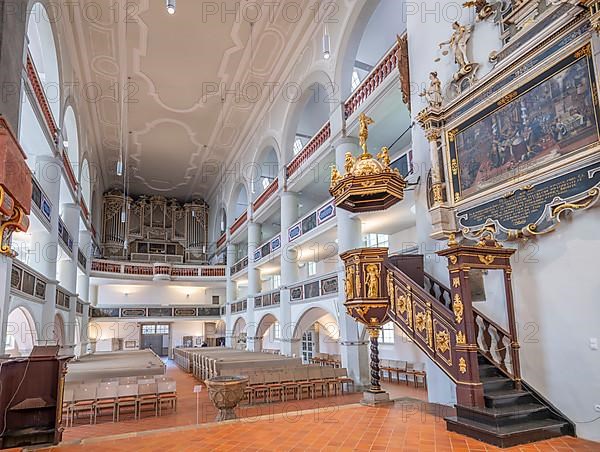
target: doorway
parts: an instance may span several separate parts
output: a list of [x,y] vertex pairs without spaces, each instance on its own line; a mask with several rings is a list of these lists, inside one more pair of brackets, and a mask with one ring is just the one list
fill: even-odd
[[160,357],[168,356],[170,345],[170,324],[142,324],[141,326],[140,349],[150,349]]
[[301,348],[302,361],[305,365],[311,362],[315,352],[315,334],[314,330],[308,330],[303,333],[302,337]]

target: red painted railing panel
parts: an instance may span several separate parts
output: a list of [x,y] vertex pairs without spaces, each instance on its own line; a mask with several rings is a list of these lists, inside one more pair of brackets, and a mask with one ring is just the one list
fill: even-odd
[[77,181],[72,167],[68,157],[66,153],[64,152],[63,151],[62,158],[64,167],[69,181],[73,189],[76,193],[77,189]]
[[287,167],[286,171],[287,177],[291,177],[325,142],[331,135],[331,127],[330,122],[327,122],[307,144],[290,163]]
[[253,204],[253,210],[255,211],[267,202],[273,194],[277,192],[278,188],[279,188],[278,179],[274,179],[271,183],[265,190],[257,199]]
[[30,53],[27,54],[27,72],[28,78],[31,84],[40,107],[44,116],[49,131],[54,140],[57,140],[58,129],[50,108],[47,98],[32,57]]
[[234,233],[244,225],[247,220],[247,212],[244,212],[241,216],[236,219],[233,224],[230,228],[230,233],[232,234]]
[[86,219],[89,219],[89,211],[85,202],[83,198],[80,199],[80,204],[81,210],[83,214]]
[[201,276],[206,277],[225,277],[225,268],[201,268]]
[[226,240],[226,233],[223,233],[219,238],[217,241],[217,248],[221,247],[225,242]]
[[385,78],[396,69],[398,64],[397,53],[400,45],[397,42],[388,52],[378,64],[356,89],[345,103],[344,108],[346,118],[349,118],[368,97],[374,92],[377,87],[381,85]]

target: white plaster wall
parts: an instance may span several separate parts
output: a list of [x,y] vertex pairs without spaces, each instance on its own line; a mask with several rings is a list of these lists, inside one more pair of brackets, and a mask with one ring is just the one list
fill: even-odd
[[222,303],[225,299],[225,290],[220,288],[212,288],[208,289],[203,287],[163,285],[159,283],[155,283],[150,285],[104,285],[98,286],[98,305],[142,305],[152,304],[161,305],[187,305],[212,304],[212,295],[219,295]]

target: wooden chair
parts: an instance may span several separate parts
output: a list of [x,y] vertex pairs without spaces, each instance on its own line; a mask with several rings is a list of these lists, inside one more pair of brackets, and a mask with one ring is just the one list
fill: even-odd
[[283,401],[286,401],[291,392],[292,399],[297,398],[297,393],[299,389],[299,383],[295,381],[294,374],[294,369],[285,369],[282,374],[282,381]]
[[117,422],[119,421],[122,409],[127,408],[133,408],[134,419],[137,419],[137,415],[138,413],[137,409],[138,391],[138,387],[137,383],[133,384],[119,385],[117,392],[118,396],[117,401]]
[[407,363],[405,372],[406,384],[408,386],[409,381],[413,381],[414,383],[414,363]]
[[74,389],[64,389],[63,396],[63,404],[62,408],[63,412],[63,417],[65,420],[65,424],[67,427],[72,424],[72,411],[74,400]]
[[316,396],[317,388],[319,391],[321,396],[325,396],[325,388],[328,387],[328,383],[323,378],[321,373],[322,369],[321,367],[309,367],[308,372],[309,381],[312,385],[312,398],[314,399]]
[[265,375],[263,371],[255,373],[255,384],[253,387],[254,392],[253,393],[253,400],[254,402],[261,397],[263,402],[267,402],[268,398],[269,388],[265,380]]
[[334,371],[337,380],[340,384],[341,390],[344,395],[344,385],[346,385],[346,389],[349,393],[351,384],[353,393],[355,389],[355,384],[353,379],[348,376],[346,368],[335,368]]
[[137,377],[133,376],[131,377],[123,377],[119,378],[118,383],[119,381],[119,385],[124,385],[137,384]]
[[157,383],[158,389],[158,394],[159,416],[162,415],[162,409],[164,404],[167,404],[168,408],[172,409],[175,413],[177,410],[177,404],[176,381],[162,381]]
[[314,384],[310,381],[308,371],[309,367],[305,366],[298,368],[294,371],[294,376],[295,380],[298,384],[298,390],[297,392],[298,400],[302,399],[305,391],[307,391],[309,397],[314,398]]
[[144,407],[151,407],[154,411],[154,415],[158,417],[158,388],[157,384],[153,382],[154,383],[146,383],[138,385],[138,415],[141,419]]
[[333,387],[333,394],[337,395],[341,385],[336,378],[335,373],[335,367],[328,366],[321,369],[321,374],[323,379],[325,383],[325,388],[328,396],[330,396],[332,392]]
[[72,412],[72,425],[81,413],[88,415],[90,424],[95,423],[95,408],[97,385],[95,384],[87,384],[76,387],[74,390],[74,400],[71,412]]
[[413,376],[414,382],[415,387],[419,387],[421,385],[425,388],[427,387],[425,367],[425,363],[416,363],[414,366],[413,372]]
[[97,391],[97,400],[95,406],[95,417],[102,416],[104,410],[111,410],[112,418],[112,422],[115,422],[117,410],[118,386],[107,383],[101,383]]
[[265,377],[265,383],[268,388],[268,402],[273,402],[274,396],[277,396],[279,401],[283,401],[283,386],[281,383],[281,373],[278,371],[273,371],[268,373]]
[[397,383],[400,383],[400,378],[402,374],[406,380],[407,376],[406,372],[407,370],[407,362],[405,361],[394,361],[394,367],[393,369],[396,374],[396,379]]

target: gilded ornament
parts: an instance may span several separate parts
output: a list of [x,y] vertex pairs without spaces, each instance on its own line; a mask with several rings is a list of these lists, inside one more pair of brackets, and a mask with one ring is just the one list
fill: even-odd
[[359,268],[359,264],[356,264],[355,277],[355,286],[356,294],[357,298],[362,296],[361,290],[362,292],[362,287],[360,277]]
[[449,350],[450,346],[450,337],[448,332],[446,331],[438,331],[436,335],[436,350],[441,353],[445,353]]
[[344,169],[346,174],[350,174],[355,163],[355,160],[351,152],[346,152],[345,157]]
[[426,326],[426,314],[423,312],[419,312],[416,316],[415,321],[415,325],[417,329],[417,330],[421,332],[425,330]]
[[466,344],[466,338],[465,334],[461,331],[458,331],[456,335],[456,341],[457,345],[462,345]]
[[389,152],[389,148],[387,147],[382,147],[382,148],[379,154],[377,154],[377,159],[382,163],[385,168],[389,168],[391,160],[390,159]]
[[398,312],[402,315],[406,314],[407,308],[407,302],[408,296],[406,295],[401,295],[398,299],[397,312]]
[[514,91],[506,95],[497,102],[497,105],[500,107],[510,104],[517,97],[518,97],[518,91]]
[[433,326],[432,317],[431,304],[428,303],[426,314],[427,337],[427,341],[430,348],[433,348]]
[[465,374],[467,371],[467,364],[465,359],[463,358],[465,357],[461,357],[459,360],[459,369],[460,373]]
[[454,198],[455,203],[456,203],[460,202],[461,198],[460,194],[457,192],[456,191]]
[[455,233],[451,233],[448,240],[447,246],[450,247],[454,247],[458,245],[458,242],[457,242]]
[[590,42],[583,47],[574,53],[575,58],[580,58],[585,56],[589,56],[588,57],[592,55],[592,50]]
[[479,255],[478,257],[480,262],[485,265],[490,265],[494,262],[495,258],[494,256],[490,255],[483,256]]
[[454,176],[458,175],[458,169],[459,171],[458,162],[456,158],[455,158],[451,160],[451,169],[452,173]]
[[433,198],[434,203],[437,205],[437,204],[441,204],[444,202],[443,195],[443,187],[441,183],[437,183],[432,186]]
[[453,265],[455,265],[457,262],[457,257],[453,255],[450,255],[449,258],[450,263]]
[[368,264],[366,267],[366,272],[365,283],[367,286],[367,298],[379,298],[379,280],[380,274],[379,265],[375,264]]
[[333,188],[342,178],[342,177],[337,168],[334,164],[331,168],[331,179],[330,188]]
[[460,277],[453,277],[452,282],[453,287],[456,288],[460,287],[461,283],[460,281]]
[[390,300],[391,306],[394,306],[395,302],[394,295],[395,297],[394,285],[393,276],[392,274],[389,270],[387,273],[387,284],[388,296]]
[[453,311],[455,315],[455,321],[458,325],[462,322],[464,311],[464,307],[460,294],[456,293],[454,297],[453,303],[452,305]]
[[359,145],[363,151],[363,155],[368,154],[367,144],[369,133],[368,127],[376,122],[374,120],[362,112],[359,116]]
[[447,135],[448,141],[452,142],[454,141],[456,136],[458,132],[457,128],[447,132]]
[[349,265],[346,269],[345,288],[346,295],[346,299],[349,300],[354,298],[354,288],[353,284],[354,280],[354,267]]

